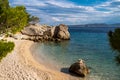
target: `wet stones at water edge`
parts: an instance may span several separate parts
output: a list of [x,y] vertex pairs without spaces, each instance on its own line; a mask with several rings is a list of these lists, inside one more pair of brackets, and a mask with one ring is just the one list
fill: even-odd
[[69,72],[77,75],[77,76],[84,77],[89,73],[90,73],[90,71],[83,60],[81,59],[79,59],[79,60],[71,65],[69,69]]

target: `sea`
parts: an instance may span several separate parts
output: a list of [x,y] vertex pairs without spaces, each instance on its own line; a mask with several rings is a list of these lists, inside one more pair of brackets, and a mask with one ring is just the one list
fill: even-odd
[[53,61],[54,63],[58,63],[54,66],[59,66],[59,71],[60,71],[67,74],[67,68],[69,68],[71,64],[72,64],[78,60],[79,59],[83,59],[90,70],[90,74],[87,75],[87,80],[120,80],[120,65],[118,65],[116,60],[115,59],[115,58],[117,55],[116,51],[112,50],[111,46],[109,44],[109,40],[108,33],[110,30],[114,31],[115,27],[79,27],[69,26],[69,33],[70,31],[71,38],[69,41],[55,42],[49,42],[39,43],[35,45],[38,46],[34,49],[37,51],[33,54],[38,56],[35,57],[39,58],[42,55],[44,55],[42,59],[49,62],[49,61]]

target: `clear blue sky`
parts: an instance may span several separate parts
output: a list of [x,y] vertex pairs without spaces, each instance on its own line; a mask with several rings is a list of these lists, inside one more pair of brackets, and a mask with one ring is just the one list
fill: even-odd
[[71,1],[79,5],[87,6],[91,6],[102,3],[108,0],[68,0]]
[[80,24],[97,23],[120,23],[120,0],[9,0],[11,6],[21,5],[25,5],[28,12],[32,15],[38,16],[41,20],[42,25],[43,24],[47,24],[54,25],[62,23],[67,24]]

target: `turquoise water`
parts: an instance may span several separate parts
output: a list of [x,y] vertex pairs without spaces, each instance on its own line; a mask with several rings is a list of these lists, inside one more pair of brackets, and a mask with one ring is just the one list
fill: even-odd
[[89,27],[83,28],[78,28],[70,27],[71,40],[69,41],[59,42],[61,43],[47,42],[38,44],[37,49],[36,47],[37,55],[41,54],[41,52],[44,53],[45,57],[46,60],[50,60],[48,59],[55,61],[59,65],[61,69],[64,68],[68,67],[78,59],[84,59],[86,63],[90,68],[91,72],[87,77],[87,80],[120,80],[120,66],[117,65],[115,60],[115,53],[111,48],[109,45],[109,43],[107,33],[109,30],[113,30],[115,28],[91,28],[93,27],[87,28]]

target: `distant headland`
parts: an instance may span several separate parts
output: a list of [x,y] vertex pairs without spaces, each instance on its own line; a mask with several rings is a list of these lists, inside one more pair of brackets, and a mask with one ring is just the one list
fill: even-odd
[[70,27],[74,27],[72,26],[77,27],[120,27],[120,23],[111,24],[101,23],[93,23],[89,24],[85,24],[75,25],[67,25]]

